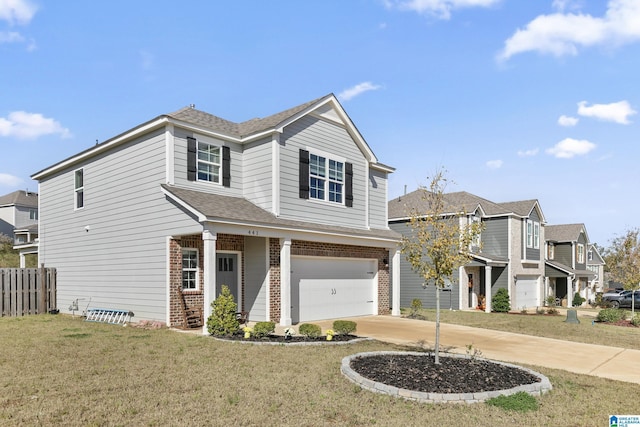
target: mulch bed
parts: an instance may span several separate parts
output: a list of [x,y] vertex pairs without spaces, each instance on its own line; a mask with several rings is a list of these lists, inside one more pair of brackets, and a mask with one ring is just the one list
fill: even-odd
[[522,385],[540,382],[539,378],[523,370],[483,360],[467,358],[440,357],[440,365],[435,365],[433,355],[423,356],[407,354],[394,355],[381,355],[358,357],[351,362],[351,368],[365,378],[391,386],[409,390],[432,393],[473,393],[509,389]]
[[217,337],[215,338],[226,340],[254,342],[264,342],[288,344],[293,343],[303,343],[324,342],[328,343],[335,342],[345,342],[360,338],[362,338],[354,335],[335,335],[331,341],[326,340],[326,336],[314,337],[309,337],[298,335],[292,336],[287,339],[281,335],[267,335],[269,336],[259,338],[252,335],[250,338],[244,338],[244,334],[242,332],[231,336]]

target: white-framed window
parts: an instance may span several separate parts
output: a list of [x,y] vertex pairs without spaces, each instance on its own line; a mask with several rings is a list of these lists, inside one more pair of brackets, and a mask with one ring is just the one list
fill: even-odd
[[583,264],[585,262],[584,258],[585,254],[585,249],[584,244],[578,243],[576,249],[577,259],[577,263]]
[[527,220],[526,225],[526,244],[527,248],[539,249],[540,239],[540,223],[536,221]]
[[[471,243],[472,247],[477,247],[478,249],[481,245],[481,234],[476,234],[473,239]],[[475,224],[479,224],[481,222],[481,218],[477,216],[473,216],[471,219],[471,225]]]
[[589,250],[587,254],[588,260],[589,261],[593,261],[593,250]]
[[555,244],[553,243],[549,243],[548,246],[548,259],[553,260],[555,257]]
[[38,220],[38,210],[36,209],[30,209],[29,212],[29,216],[30,220]]
[[84,207],[84,172],[82,168],[75,170],[74,175],[74,209],[80,209]]
[[197,150],[197,177],[198,181],[203,181],[216,183],[220,183],[221,169],[221,147],[219,146],[198,141]]
[[182,248],[182,290],[198,290],[198,250],[190,248]]
[[312,199],[344,204],[344,182],[345,172],[344,168],[345,164],[344,161],[336,160],[332,159],[325,155],[310,153],[309,158],[309,197]]

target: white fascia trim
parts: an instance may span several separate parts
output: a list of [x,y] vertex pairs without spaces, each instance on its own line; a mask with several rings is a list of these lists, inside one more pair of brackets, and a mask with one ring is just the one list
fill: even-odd
[[188,211],[195,215],[201,223],[207,220],[206,216],[186,203],[182,200],[163,188],[161,188],[162,192],[168,197],[184,208]]
[[121,134],[94,147],[69,158],[41,171],[31,175],[31,179],[38,180],[46,176],[66,168],[102,152],[154,129],[164,126],[168,121],[168,117],[160,117]]
[[175,181],[175,156],[174,133],[174,125],[170,122],[165,128],[165,144],[166,172],[166,183],[173,185]]
[[390,166],[384,165],[380,163],[376,163],[372,162],[370,164],[370,168],[385,172],[389,173],[393,173],[396,169]]

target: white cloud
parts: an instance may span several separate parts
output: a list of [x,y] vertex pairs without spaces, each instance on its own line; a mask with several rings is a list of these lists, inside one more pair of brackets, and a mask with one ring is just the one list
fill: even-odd
[[22,183],[23,181],[22,179],[12,175],[3,173],[0,173],[0,185],[2,186],[13,187],[18,185]]
[[546,150],[547,153],[558,158],[571,158],[575,156],[584,155],[588,153],[596,148],[596,144],[590,142],[586,140],[578,140],[570,138],[566,138],[558,143],[553,147]]
[[37,6],[28,0],[0,0],[0,20],[7,21],[10,25],[19,24],[24,25],[29,23],[37,11]]
[[[558,57],[566,55],[577,55],[579,47],[590,47],[598,45],[618,46],[623,44],[640,41],[640,0],[609,0],[605,15],[601,17],[594,17],[588,14],[576,13],[555,13],[547,15],[540,15],[526,25],[525,29],[518,29],[505,43],[504,49],[498,54],[498,60],[507,60],[512,56],[523,52],[534,51],[545,54],[551,54]],[[553,2],[557,9],[562,10],[569,2]]]
[[558,119],[557,123],[561,126],[567,127],[571,127],[576,126],[579,121],[579,119],[578,118],[562,115],[558,118]]
[[440,19],[448,20],[451,16],[452,10],[475,7],[489,7],[499,3],[503,0],[385,0],[385,4],[390,8],[397,8],[401,10],[405,10],[414,11],[421,14],[428,14]]
[[491,169],[498,169],[502,167],[503,163],[503,161],[501,160],[491,160],[486,162],[486,166]]
[[539,150],[538,148],[534,148],[536,149],[522,150],[521,150],[517,152],[518,156],[523,157],[530,157],[534,156],[538,154]]
[[25,40],[23,36],[20,33],[16,32],[10,31],[8,32],[0,32],[0,43],[15,43],[24,42]]
[[44,135],[57,134],[64,138],[72,136],[70,131],[54,119],[47,118],[40,114],[21,111],[10,112],[7,118],[0,117],[0,137],[14,137],[20,139],[34,139]]
[[380,85],[376,85],[370,82],[364,82],[356,85],[341,92],[338,96],[341,100],[347,101],[365,92],[380,89],[381,87]]
[[582,116],[595,118],[604,121],[609,121],[621,124],[630,124],[629,116],[637,114],[626,100],[625,100],[614,103],[606,104],[594,104],[591,106],[587,106],[587,101],[582,101],[578,103],[578,114]]
[[563,12],[568,9],[571,10],[575,10],[580,8],[580,4],[576,1],[572,0],[553,0],[552,7],[555,11],[556,10],[560,12]]

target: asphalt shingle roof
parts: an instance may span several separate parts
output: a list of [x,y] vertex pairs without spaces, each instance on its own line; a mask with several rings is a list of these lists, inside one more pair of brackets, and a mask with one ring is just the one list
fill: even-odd
[[400,240],[400,234],[388,229],[362,229],[319,224],[280,218],[261,208],[243,198],[219,195],[190,190],[164,184],[162,188],[210,220],[225,222],[235,222],[279,228],[290,228],[302,230],[309,230],[329,233],[396,240]]
[[0,196],[0,206],[13,206],[11,205],[38,208],[38,194],[33,192],[28,192],[24,190],[18,190],[3,196]]
[[547,241],[564,242],[570,242],[577,241],[581,232],[585,230],[584,224],[564,224],[560,225],[545,225],[545,238]]

